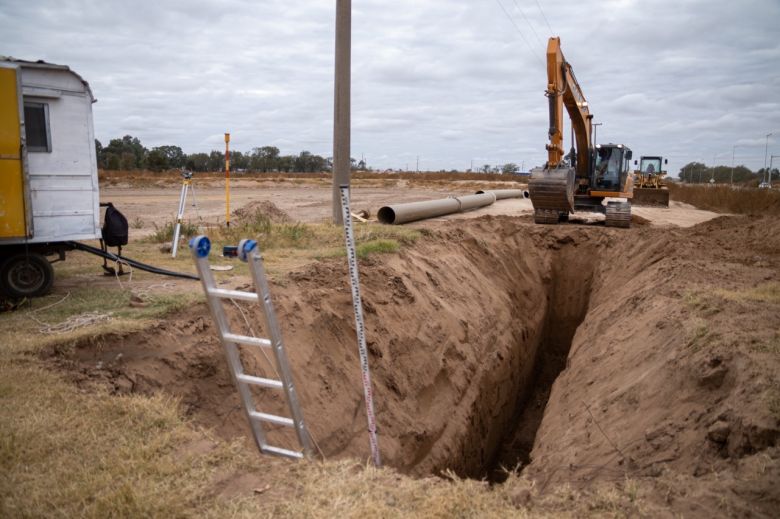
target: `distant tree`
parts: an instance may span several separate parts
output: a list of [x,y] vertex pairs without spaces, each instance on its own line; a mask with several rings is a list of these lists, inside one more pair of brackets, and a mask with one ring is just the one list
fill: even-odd
[[488,164],[484,164],[480,170],[480,171],[484,173],[489,173],[491,170],[491,166]]
[[130,170],[137,169],[137,158],[135,154],[131,152],[123,152],[120,157],[119,162],[119,169],[126,170]]
[[277,170],[283,172],[292,172],[295,168],[296,156],[288,155],[278,157],[277,162]]
[[192,171],[201,172],[207,171],[208,167],[209,159],[209,155],[205,153],[188,154],[185,162],[186,168]]
[[231,169],[238,170],[245,170],[249,168],[249,155],[244,154],[239,151],[231,151],[230,153]]
[[105,167],[105,165],[101,162],[103,154],[103,146],[99,140],[95,138],[95,145],[96,157],[98,165],[98,167]]
[[112,153],[103,153],[102,155],[105,169],[112,170],[119,170],[121,163],[119,155]]
[[185,164],[186,155],[179,146],[171,145],[165,145],[154,148],[152,151],[156,150],[164,156],[167,162],[169,168],[182,168]]
[[[120,157],[121,169],[143,169],[146,165],[146,157],[148,150],[143,146],[138,138],[126,135],[120,139],[112,139],[107,146],[102,149],[102,154],[112,153]],[[133,156],[132,160],[128,159],[128,154]]]
[[158,148],[154,148],[147,154],[147,167],[151,170],[157,172],[164,171],[170,168],[170,164],[165,154]]
[[515,174],[519,172],[519,167],[517,164],[513,163],[508,163],[502,166],[502,173],[507,174]]
[[254,148],[250,157],[250,169],[263,172],[268,172],[280,169],[279,159],[280,151],[277,147],[271,146],[263,146],[265,147]]
[[225,170],[225,156],[223,152],[215,150],[212,150],[209,155],[207,167],[207,170],[212,172],[223,171]]

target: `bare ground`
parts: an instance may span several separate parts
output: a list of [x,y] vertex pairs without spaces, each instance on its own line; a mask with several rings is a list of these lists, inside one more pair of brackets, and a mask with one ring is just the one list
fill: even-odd
[[[371,256],[360,265],[383,458],[398,474],[378,476],[383,510],[424,513],[400,503],[417,490],[433,495],[449,482],[425,477],[453,472],[462,477],[502,482],[500,512],[689,516],[775,516],[780,506],[780,389],[777,379],[780,362],[780,224],[777,220],[715,215],[676,203],[670,209],[636,208],[645,223],[629,230],[606,229],[591,217],[556,227],[533,226],[526,201],[503,201],[486,210],[414,224],[424,236],[396,254]],[[47,365],[86,392],[107,390],[116,395],[172,395],[180,398],[182,413],[226,440],[242,438],[250,456],[253,449],[206,305],[196,303],[146,329],[96,336],[47,347],[41,355]],[[322,455],[329,460],[369,458],[346,262],[334,257],[299,266],[275,278],[273,292],[307,421]],[[218,483],[220,497],[251,496],[253,490],[271,484],[264,510],[296,515],[311,513],[312,498],[319,509],[353,516],[360,505],[329,500],[342,490],[327,485],[339,469],[272,461],[262,470],[223,475]],[[293,218],[311,222],[327,218],[330,190],[324,185],[233,192],[236,205],[268,200]],[[176,187],[103,191],[132,219],[159,220],[178,201]],[[375,209],[387,199],[408,201],[445,195],[441,190],[356,187],[354,207]],[[256,309],[244,304],[229,304],[228,311],[237,330],[264,329]],[[219,187],[209,187],[197,201],[216,217],[221,203]],[[259,373],[272,373],[262,355],[245,350],[244,361]],[[282,402],[277,396],[257,395],[263,409],[280,412]],[[245,277],[220,277],[227,288],[247,288]],[[276,441],[294,447],[287,431],[274,431]],[[213,450],[214,446],[194,444],[189,454]],[[350,476],[338,475],[342,485],[357,485]],[[604,504],[604,491],[622,496]],[[521,477],[507,474],[504,468],[521,470]],[[569,505],[554,496],[572,495]],[[474,499],[486,490],[473,487]]]

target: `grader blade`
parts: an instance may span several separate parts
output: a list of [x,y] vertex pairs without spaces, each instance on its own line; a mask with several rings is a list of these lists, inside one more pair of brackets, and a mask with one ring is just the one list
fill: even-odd
[[633,205],[640,206],[663,207],[669,207],[669,190],[664,188],[634,188],[632,201]]

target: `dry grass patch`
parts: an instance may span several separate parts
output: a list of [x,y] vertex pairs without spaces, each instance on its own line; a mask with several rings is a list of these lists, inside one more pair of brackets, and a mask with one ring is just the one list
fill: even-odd
[[742,188],[733,188],[725,185],[705,186],[698,186],[680,185],[673,183],[669,183],[670,195],[671,199],[690,204],[702,209],[737,214],[766,215],[780,215],[780,190],[772,189]]

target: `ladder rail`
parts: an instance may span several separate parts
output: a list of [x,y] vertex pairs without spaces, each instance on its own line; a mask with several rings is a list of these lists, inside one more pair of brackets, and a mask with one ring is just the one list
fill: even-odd
[[[190,246],[212,316],[216,325],[233,381],[239,393],[245,416],[251,427],[256,445],[261,453],[285,456],[292,458],[301,458],[313,455],[312,442],[304,421],[288,360],[284,347],[281,331],[273,305],[261,255],[254,240],[242,240],[239,245],[239,258],[249,264],[255,288],[255,293],[217,288],[215,280],[208,263],[210,243],[207,237],[199,236],[190,241]],[[270,339],[241,335],[232,332],[223,304],[224,299],[260,302]],[[275,366],[279,380],[245,374],[239,348],[240,344],[271,349],[274,354]],[[287,406],[292,418],[262,412],[256,408],[250,386],[283,390]],[[263,423],[267,423],[294,428],[302,452],[269,445]]]
[[197,257],[197,251],[193,250],[197,269],[205,292],[208,305],[219,332],[219,337],[222,342],[231,377],[238,391],[246,419],[250,425],[257,448],[262,452],[267,445],[266,436],[261,424],[256,420],[252,419],[251,410],[256,408],[251,392],[247,384],[241,382],[237,377],[243,373],[243,367],[240,361],[237,344],[224,338],[229,332],[228,320],[220,300],[209,295],[209,291],[215,286],[215,281],[209,266],[207,257]]
[[263,307],[266,324],[270,334],[278,371],[283,383],[285,394],[295,427],[295,431],[300,444],[307,455],[312,455],[312,442],[304,421],[283,341],[281,330],[271,298],[270,289],[265,272],[262,255],[257,244],[254,240],[243,240],[239,244],[240,257],[248,262],[256,290]]

